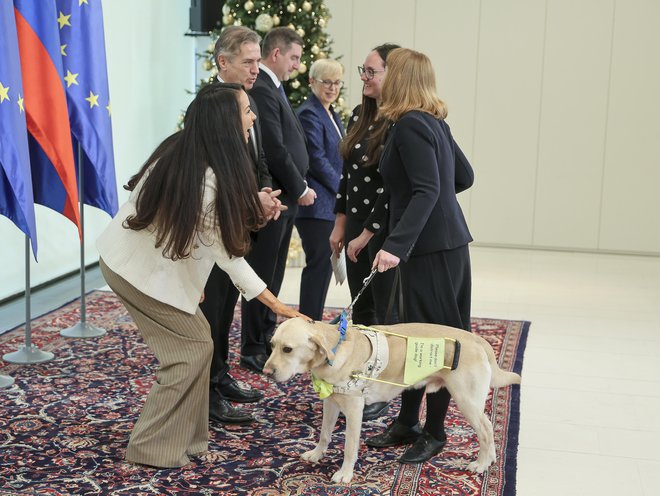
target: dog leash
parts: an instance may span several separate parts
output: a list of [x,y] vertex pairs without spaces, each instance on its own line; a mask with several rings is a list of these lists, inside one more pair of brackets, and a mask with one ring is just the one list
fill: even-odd
[[353,307],[358,300],[361,295],[379,270],[375,266],[372,270],[369,276],[366,277],[363,281],[363,286],[352,301],[348,307],[344,308],[340,314],[330,321],[330,324],[335,324],[339,323],[343,316],[346,321],[350,312],[351,315]]

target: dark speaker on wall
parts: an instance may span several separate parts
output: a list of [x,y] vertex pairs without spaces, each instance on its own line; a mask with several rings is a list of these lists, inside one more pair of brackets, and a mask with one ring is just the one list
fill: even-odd
[[189,8],[190,31],[197,33],[206,33],[213,30],[220,21],[222,14],[222,9],[224,2],[221,0],[191,0],[190,10]]

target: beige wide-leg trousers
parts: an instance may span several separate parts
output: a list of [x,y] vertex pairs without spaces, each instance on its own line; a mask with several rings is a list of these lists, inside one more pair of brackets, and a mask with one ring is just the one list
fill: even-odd
[[208,446],[208,434],[209,372],[213,347],[209,326],[200,309],[194,316],[147,296],[111,270],[100,259],[100,268],[107,283],[123,302],[145,341],[160,363],[156,373],[156,380],[145,402],[144,407],[130,437],[125,459],[131,462],[159,467],[180,467],[190,462],[187,455],[205,452]]

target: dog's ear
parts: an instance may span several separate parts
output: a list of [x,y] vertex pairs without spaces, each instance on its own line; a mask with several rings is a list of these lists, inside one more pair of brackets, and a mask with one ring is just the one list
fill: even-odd
[[314,329],[310,334],[310,339],[326,357],[330,361],[334,360],[336,354],[332,351],[336,341],[333,342],[329,337],[328,333],[325,333],[316,329]]

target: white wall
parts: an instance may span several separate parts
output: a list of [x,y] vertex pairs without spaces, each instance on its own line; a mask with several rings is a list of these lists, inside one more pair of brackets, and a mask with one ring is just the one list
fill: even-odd
[[477,244],[660,255],[660,195],[656,193],[660,180],[660,121],[655,114],[660,106],[660,65],[657,60],[660,43],[660,2],[651,0],[325,0],[333,16],[328,28],[335,41],[334,54],[344,54],[348,97],[351,107],[360,101],[361,84],[356,71],[370,49],[383,42],[391,41],[429,54],[436,68],[440,96],[449,104],[449,123],[456,139],[471,160],[476,174],[476,186],[459,197]]
[[[360,101],[361,84],[356,69],[373,46],[390,40],[428,53],[436,66],[440,96],[449,104],[451,130],[474,165],[476,186],[459,197],[477,244],[660,255],[660,196],[656,193],[660,180],[660,120],[655,115],[660,107],[660,66],[657,62],[657,48],[660,44],[660,1],[649,0],[325,0],[333,16],[328,28],[335,41],[334,50],[346,67],[347,99],[351,107]],[[113,114],[114,146],[120,202],[127,198],[121,187],[163,137],[173,131],[179,114],[192,98],[184,90],[193,88],[195,45],[200,52],[210,40],[184,37],[188,24],[188,1],[114,0],[104,2],[105,31]],[[79,268],[79,246],[74,225],[59,215],[38,205],[39,264],[32,263],[32,286]],[[24,290],[24,237],[6,218],[0,216],[1,299]],[[107,215],[89,206],[86,210],[86,263],[97,261],[94,240],[109,220]]]
[[[121,187],[138,168],[159,141],[175,130],[179,113],[185,109],[191,98],[185,89],[193,89],[194,57],[194,44],[203,42],[184,36],[188,28],[188,1],[130,0],[103,1],[105,36],[112,110],[115,162],[120,204],[127,198],[126,192]],[[33,286],[78,269],[80,264],[80,248],[77,232],[73,224],[62,216],[37,204],[36,213],[40,262],[31,264],[31,280]],[[0,217],[0,259],[2,263],[0,282],[0,300],[25,290],[25,237],[6,217]],[[109,216],[98,209],[85,207],[86,229],[85,246],[87,264],[99,259],[94,246],[95,239],[109,221]]]

